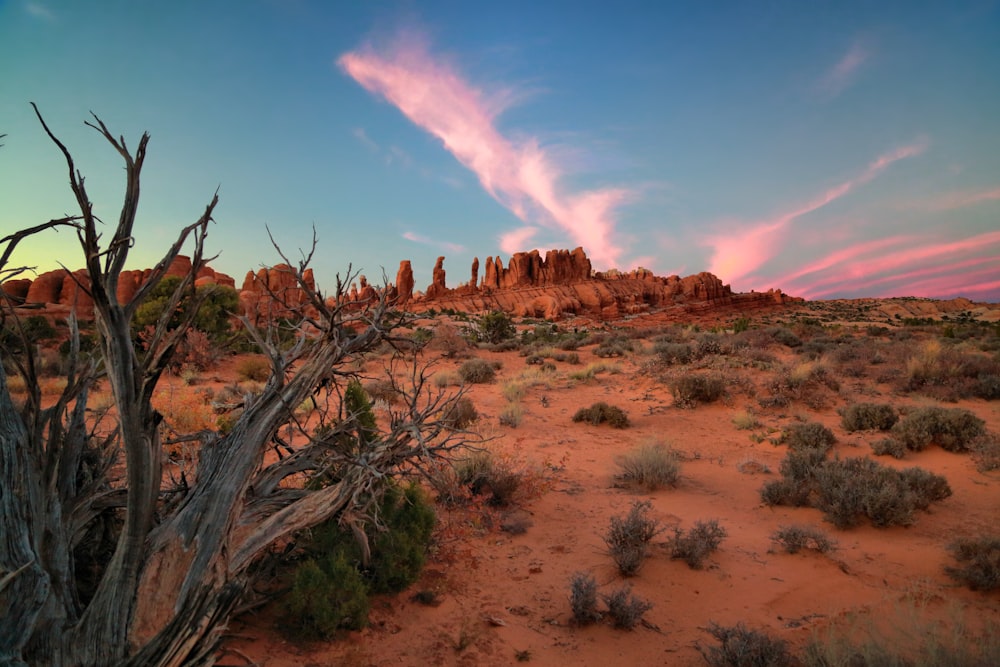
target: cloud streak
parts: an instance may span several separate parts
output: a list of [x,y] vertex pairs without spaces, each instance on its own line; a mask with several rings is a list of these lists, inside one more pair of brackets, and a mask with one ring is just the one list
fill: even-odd
[[816,211],[847,195],[857,188],[873,180],[888,167],[897,161],[917,156],[926,151],[927,141],[921,140],[901,147],[877,157],[859,174],[832,187],[809,201],[771,219],[747,223],[740,222],[721,225],[722,229],[702,238],[701,243],[711,248],[709,271],[729,282],[735,282],[747,278],[773,258],[782,249],[785,233],[794,221]]
[[870,53],[856,41],[842,57],[820,80],[817,87],[826,97],[831,98],[837,97],[853,83],[860,69],[870,57]]
[[24,6],[27,13],[34,17],[45,21],[50,22],[55,20],[55,14],[45,6],[37,2],[27,2]]
[[514,141],[497,130],[496,119],[516,96],[512,90],[503,89],[487,92],[472,85],[449,64],[430,55],[423,41],[411,35],[402,35],[387,49],[377,50],[371,45],[343,54],[337,62],[341,69],[368,91],[383,98],[396,107],[413,123],[437,138],[460,163],[475,173],[481,185],[494,199],[514,213],[528,227],[502,236],[501,241],[507,253],[514,240],[526,241],[541,227],[563,232],[576,244],[583,246],[598,267],[616,266],[624,252],[615,239],[614,209],[630,201],[633,192],[621,187],[572,192],[561,186],[564,170],[550,151],[534,136]]
[[412,231],[406,231],[401,235],[405,239],[420,244],[438,248],[453,253],[460,253],[465,252],[466,248],[459,244],[443,241],[438,241]]

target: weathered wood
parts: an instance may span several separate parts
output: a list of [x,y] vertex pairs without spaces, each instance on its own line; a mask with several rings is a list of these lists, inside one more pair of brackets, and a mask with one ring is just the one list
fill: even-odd
[[[316,243],[292,274],[306,299],[277,305],[300,316],[296,344],[282,349],[273,331],[259,330],[245,318],[250,334],[271,361],[272,374],[261,393],[248,402],[229,434],[202,434],[200,455],[192,477],[173,489],[164,481],[160,438],[162,417],[151,405],[157,383],[198,310],[187,308],[182,323],[171,326],[172,310],[192,293],[217,195],[196,222],[183,229],[130,302],[117,302],[117,283],[131,246],[148,135],[143,135],[134,154],[96,116],[89,122],[125,161],[125,196],[119,221],[107,246],[102,247],[86,189],[72,157],[38,114],[42,127],[63,154],[80,214],[4,238],[0,276],[18,241],[64,223],[77,226],[99,338],[99,363],[80,360],[75,342],[66,389],[54,405],[42,410],[30,345],[19,367],[30,391],[20,413],[10,398],[4,373],[0,375],[0,666],[28,663],[57,665],[212,665],[219,636],[248,591],[253,564],[279,542],[334,516],[352,524],[362,521],[388,478],[462,444],[462,437],[436,420],[456,398],[428,391],[423,373],[414,369],[405,407],[393,413],[388,429],[346,452],[331,450],[331,440],[316,439],[298,429],[302,445],[281,444],[288,457],[265,466],[265,454],[279,442],[279,429],[296,428],[294,408],[321,390],[338,396],[337,386],[351,377],[346,362],[392,338],[392,328],[403,322],[384,299],[363,306],[349,303],[340,277],[333,297],[322,296],[304,277]],[[124,513],[114,550],[89,598],[81,595],[72,552],[93,523],[118,507]],[[143,298],[155,287],[186,243],[193,243],[191,272],[181,280],[143,353],[133,345],[131,321]],[[87,389],[102,372],[110,386],[118,420],[112,432],[99,437],[86,424]],[[330,484],[291,489],[280,484],[291,475],[322,476],[333,461],[343,473]],[[107,477],[117,461],[122,464],[123,478]]]

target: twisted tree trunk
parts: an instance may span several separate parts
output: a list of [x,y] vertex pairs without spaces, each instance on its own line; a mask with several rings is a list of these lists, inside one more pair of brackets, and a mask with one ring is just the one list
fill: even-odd
[[[253,564],[275,544],[334,516],[362,522],[386,478],[461,445],[461,437],[436,419],[454,398],[429,390],[422,372],[415,372],[413,386],[405,388],[406,406],[392,415],[388,428],[358,452],[345,453],[332,447],[335,438],[306,440],[277,462],[265,464],[265,453],[275,445],[280,427],[294,425],[294,408],[319,391],[333,392],[348,375],[345,362],[391,338],[391,328],[400,322],[385,300],[365,305],[347,303],[343,282],[327,300],[304,279],[309,257],[291,272],[307,298],[294,347],[283,352],[264,331],[249,330],[271,361],[272,375],[259,396],[252,398],[228,434],[198,433],[202,446],[193,478],[178,487],[164,482],[160,436],[162,418],[152,406],[153,393],[173,351],[190,326],[198,307],[187,308],[185,321],[172,328],[168,322],[182,299],[193,292],[193,279],[204,264],[203,247],[217,195],[197,222],[185,228],[131,300],[119,304],[116,286],[131,246],[148,135],[143,135],[134,155],[95,115],[90,125],[119,152],[126,165],[126,198],[111,242],[102,248],[83,180],[66,148],[38,116],[43,127],[65,157],[80,214],[1,238],[0,280],[19,271],[5,268],[19,240],[57,225],[75,226],[86,261],[89,290],[100,340],[99,363],[89,363],[73,350],[66,390],[53,406],[42,408],[30,345],[19,356],[0,349],[0,356],[17,363],[30,392],[20,411],[12,402],[3,370],[0,374],[0,665],[185,665],[212,664],[219,636],[247,590]],[[193,239],[192,269],[173,294],[144,353],[133,344],[131,321],[142,299],[157,285],[186,242]],[[99,518],[117,509],[123,522],[113,552],[93,591],[84,596],[72,554]],[[110,435],[99,435],[86,418],[88,388],[102,372],[110,384],[118,421]],[[282,485],[290,475],[323,475],[333,460],[342,472],[334,483],[316,488]],[[109,471],[123,461],[124,477],[111,477]]]

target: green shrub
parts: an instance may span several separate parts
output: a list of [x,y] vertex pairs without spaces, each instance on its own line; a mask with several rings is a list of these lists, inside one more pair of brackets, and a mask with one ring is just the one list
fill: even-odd
[[649,542],[660,530],[658,521],[647,516],[652,503],[636,501],[627,516],[623,517],[612,517],[609,528],[604,537],[605,543],[622,576],[630,576],[636,573],[644,560]]
[[388,487],[380,504],[380,519],[385,530],[373,529],[370,537],[371,555],[369,566],[362,571],[374,593],[398,592],[408,587],[418,579],[426,561],[427,550],[436,521],[435,513],[426,492],[416,482],[403,486],[393,484]]
[[651,491],[667,486],[675,486],[679,477],[680,466],[678,454],[670,448],[660,443],[652,443],[637,447],[619,459],[618,464],[621,469],[620,477],[626,484],[638,486]]
[[801,450],[812,449],[821,451],[825,454],[832,446],[837,441],[832,431],[816,421],[807,423],[796,423],[787,428],[783,434],[782,440],[792,450]]
[[719,400],[725,393],[725,382],[721,376],[693,374],[678,377],[670,383],[670,388],[676,404],[685,407],[690,407],[700,403],[709,403]]
[[791,667],[800,664],[789,651],[786,642],[772,637],[763,632],[748,629],[741,623],[731,627],[724,627],[712,622],[706,630],[719,642],[719,645],[706,648],[698,646],[700,652],[710,667]]
[[600,620],[601,615],[597,608],[597,583],[592,575],[581,572],[577,572],[572,575],[570,582],[570,602],[574,622],[580,625],[586,625]]
[[909,450],[920,451],[932,444],[937,444],[946,450],[959,452],[966,451],[974,440],[986,433],[985,422],[966,409],[960,408],[944,408],[931,406],[916,409],[907,414],[900,422],[893,427],[893,436],[904,444]]
[[960,565],[956,567],[950,566],[946,568],[946,573],[955,580],[965,584],[973,590],[990,591],[1000,588],[1000,536],[984,536],[986,537],[958,539],[949,545],[949,550]]
[[700,569],[708,555],[717,550],[722,541],[727,535],[727,531],[719,525],[717,520],[711,520],[707,522],[697,521],[692,529],[686,533],[679,528],[675,528],[675,533],[669,544],[671,552],[671,558],[684,560],[692,569]]
[[368,589],[358,570],[348,561],[343,553],[337,552],[316,560],[310,559],[303,562],[296,569],[292,589],[285,597],[283,605],[287,621],[281,625],[293,634],[306,639],[329,639],[339,628],[360,629],[366,626],[369,607]]
[[495,344],[512,339],[516,334],[516,330],[509,314],[499,310],[495,310],[475,318],[469,328],[469,332],[474,341]]
[[889,430],[895,425],[899,418],[895,409],[890,404],[862,403],[856,403],[848,406],[841,411],[841,422],[844,429],[849,432],[868,430]]
[[608,612],[615,627],[623,629],[632,629],[641,621],[643,616],[653,605],[647,601],[633,595],[629,583],[608,594],[601,596],[608,607]]
[[496,369],[493,364],[483,359],[475,358],[466,361],[462,363],[458,370],[459,375],[464,382],[472,384],[489,383],[494,381],[496,374]]
[[580,408],[571,419],[575,422],[585,422],[595,425],[599,425],[603,423],[607,423],[615,428],[625,428],[629,426],[629,421],[626,413],[620,408],[608,404],[604,402],[597,402],[587,408]]
[[836,548],[836,541],[830,538],[822,531],[811,526],[803,525],[792,525],[790,526],[781,526],[772,534],[771,541],[780,546],[789,554],[795,554],[804,549],[810,549],[824,554]]

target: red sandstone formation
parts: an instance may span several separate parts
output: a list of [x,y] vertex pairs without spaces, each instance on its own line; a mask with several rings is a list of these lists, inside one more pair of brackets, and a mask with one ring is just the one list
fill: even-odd
[[[734,294],[729,286],[708,272],[682,278],[677,276],[657,277],[645,268],[626,273],[616,272],[594,273],[590,261],[581,247],[574,250],[549,250],[543,259],[538,251],[515,253],[505,268],[500,257],[487,257],[484,276],[477,289],[473,283],[449,290],[445,284],[444,257],[439,257],[434,267],[433,281],[423,298],[410,297],[411,306],[419,310],[432,307],[451,308],[464,311],[475,311],[499,308],[515,315],[557,319],[567,314],[588,315],[608,319],[648,312],[652,308],[682,307],[686,312],[723,308],[751,310],[783,305],[789,300],[778,290],[762,293]],[[472,278],[478,277],[478,261],[473,261]]]
[[414,279],[410,260],[402,260],[397,274],[395,287],[398,299],[401,304],[405,304],[413,298]]
[[0,284],[0,289],[15,303],[22,303],[25,301],[32,282],[30,279],[13,279]]

